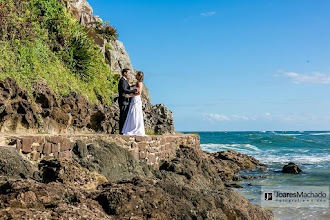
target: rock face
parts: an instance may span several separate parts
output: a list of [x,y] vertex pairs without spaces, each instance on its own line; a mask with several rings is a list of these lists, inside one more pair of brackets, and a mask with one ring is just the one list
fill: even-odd
[[39,164],[39,166],[41,181],[46,183],[53,182],[60,182],[77,188],[90,189],[95,189],[98,185],[106,183],[107,181],[106,177],[100,174],[95,172],[91,172],[87,169],[80,166],[77,162],[64,159],[57,159],[53,160],[42,160]]
[[15,181],[2,182],[0,188],[0,213],[1,219],[68,219],[113,219],[104,212],[101,205],[95,200],[87,198],[83,191],[63,184],[58,182],[52,182],[47,184],[34,181],[35,180],[19,180]]
[[86,0],[70,0],[68,5],[67,6],[67,7],[69,10],[78,21],[83,25],[88,26],[92,26],[96,24],[98,22],[102,21],[98,16],[94,16],[93,14],[93,10],[92,8]]
[[[20,88],[13,79],[7,78],[0,83],[0,132],[31,133],[45,132],[54,134],[58,133],[75,132],[101,132],[113,134],[118,133],[119,125],[119,109],[117,101],[111,106],[91,104],[84,96],[73,92],[59,99],[48,86],[40,82],[33,87],[33,96],[31,99],[26,90]],[[144,107],[146,130],[158,134],[174,133],[173,114],[163,105],[157,105],[153,106],[147,103]]]
[[125,47],[124,47],[123,43],[118,40],[111,40],[113,41],[109,41],[111,48],[107,48],[106,53],[105,51],[106,56],[106,60],[111,67],[112,72],[115,73],[121,74],[123,69],[127,68],[131,70],[131,72],[130,81],[135,79],[135,72],[132,66],[129,55],[126,51]]
[[[31,97],[25,89],[20,88],[13,79],[6,78],[0,84],[0,132],[31,133],[43,132],[55,134],[55,133],[80,132],[100,132],[114,134],[119,132],[119,110],[118,103],[114,102],[112,106],[103,105],[102,97],[98,98],[101,104],[92,104],[83,96],[74,92],[61,98],[56,96],[54,92],[48,87],[46,82],[39,81],[33,85],[33,93]],[[106,48],[107,41],[93,31],[93,23],[97,22],[98,17],[93,15],[93,10],[86,0],[71,0],[67,6],[74,16],[84,25],[89,36],[94,39],[95,43],[105,55],[105,59],[114,73],[120,73],[124,68],[128,68],[132,71],[131,80],[135,80],[135,74],[128,55],[122,42],[115,40],[109,42],[110,48]],[[152,105],[148,89],[145,87],[142,96],[145,126],[147,133],[161,134],[174,133],[174,129],[173,114],[163,105]]]
[[[176,158],[164,162],[159,169],[153,169],[140,161],[135,161],[126,149],[100,141],[95,142],[99,144],[87,144],[82,141],[74,149],[75,156],[73,161],[65,160],[44,160],[39,163],[39,175],[33,175],[35,179],[0,181],[0,216],[4,219],[20,219],[24,218],[37,219],[167,219],[267,219],[273,219],[273,213],[252,204],[230,188],[226,188],[222,181],[223,173],[218,173],[218,166],[223,166],[222,159],[211,154],[205,153],[199,148],[181,146],[176,153]],[[97,174],[97,170],[103,174]],[[240,167],[241,163],[236,165]]]
[[16,150],[15,148],[11,147],[0,146],[0,180],[10,178],[8,179],[25,178],[32,177],[34,172],[37,171],[37,167],[27,160],[22,157]]
[[297,174],[302,173],[302,170],[298,167],[299,166],[291,162],[289,164],[284,166],[282,169],[282,173],[286,173]]
[[0,82],[0,132],[32,133],[44,132],[49,133],[61,133],[83,131],[113,133],[118,131],[119,111],[116,105],[110,107],[92,104],[84,97],[76,93],[72,93],[60,99],[56,97],[53,91],[46,85],[39,82],[33,88],[33,96],[31,100],[26,90],[20,88],[14,80],[7,78],[2,82]]
[[[71,0],[68,7],[71,12],[78,21],[83,25],[89,27],[87,32],[89,37],[93,38],[95,43],[104,54],[105,60],[111,69],[113,74],[121,74],[122,70],[126,68],[130,69],[131,73],[129,81],[135,81],[135,75],[137,71],[133,69],[129,55],[126,50],[122,42],[116,39],[108,41],[104,39],[99,35],[94,32],[92,28],[93,24],[99,19],[98,16],[93,16],[93,10],[90,6],[87,1],[83,0]],[[145,128],[148,133],[163,134],[174,133],[174,125],[173,116],[172,112],[167,109],[164,105],[152,105],[152,104],[148,89],[145,85],[143,92],[141,96],[142,97],[143,105]],[[119,114],[119,110],[117,106],[116,113]]]
[[108,179],[112,181],[115,181],[132,178],[136,176],[140,176],[144,177],[152,175],[152,172],[149,167],[144,164],[134,159],[132,155],[126,150],[124,150],[113,143],[109,143],[102,141],[97,141],[91,144],[87,145],[82,141],[78,140],[74,148],[75,153],[74,160],[78,162],[81,166],[93,172],[99,173],[103,175]]

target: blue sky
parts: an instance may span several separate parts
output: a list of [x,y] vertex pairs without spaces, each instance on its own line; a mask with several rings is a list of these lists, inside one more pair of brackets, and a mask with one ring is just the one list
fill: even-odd
[[125,0],[118,1],[106,0],[90,0],[94,13],[117,28],[119,33],[119,40],[123,42],[129,54],[134,68],[145,72],[145,83],[150,91],[153,104],[164,103],[174,114],[176,131],[232,131],[255,130],[330,130],[330,0],[191,0],[187,1],[171,0],[143,0],[139,1]]

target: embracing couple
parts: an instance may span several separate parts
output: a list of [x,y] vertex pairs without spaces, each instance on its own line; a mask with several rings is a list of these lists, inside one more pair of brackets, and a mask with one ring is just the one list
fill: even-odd
[[131,85],[128,81],[130,77],[130,70],[125,68],[122,72],[122,77],[119,82],[118,86],[119,96],[118,103],[119,101],[120,115],[119,126],[120,134],[126,135],[130,135],[145,136],[144,119],[143,121],[142,103],[141,96],[143,88],[143,83],[144,75],[142,71],[138,71],[135,76],[137,81],[135,85]]

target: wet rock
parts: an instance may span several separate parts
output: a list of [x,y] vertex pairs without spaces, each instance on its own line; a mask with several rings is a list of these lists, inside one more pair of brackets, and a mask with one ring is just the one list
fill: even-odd
[[237,183],[225,183],[226,188],[227,187],[238,188],[244,188],[244,187]]
[[240,177],[243,179],[253,179],[258,177],[253,176],[241,175]]
[[283,173],[287,173],[296,174],[302,173],[302,170],[298,167],[299,166],[291,162],[287,165],[286,165],[283,167],[281,172]]
[[256,159],[254,157],[239,153],[235,151],[231,150],[226,150],[228,151],[222,151],[212,154],[216,157],[215,158],[223,160],[228,160],[233,162],[241,168],[239,169],[245,170],[243,169],[256,170],[258,166],[266,166],[266,165],[261,163]]

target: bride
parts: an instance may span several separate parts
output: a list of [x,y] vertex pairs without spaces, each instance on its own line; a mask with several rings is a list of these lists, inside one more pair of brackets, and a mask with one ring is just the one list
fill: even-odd
[[143,88],[143,82],[144,76],[143,72],[139,71],[138,71],[135,77],[136,77],[137,82],[135,88],[138,88],[137,93],[132,95],[126,94],[125,97],[127,98],[131,98],[131,101],[127,117],[122,131],[123,135],[129,135],[146,136],[145,134],[144,121],[143,119],[142,104],[141,96]]

